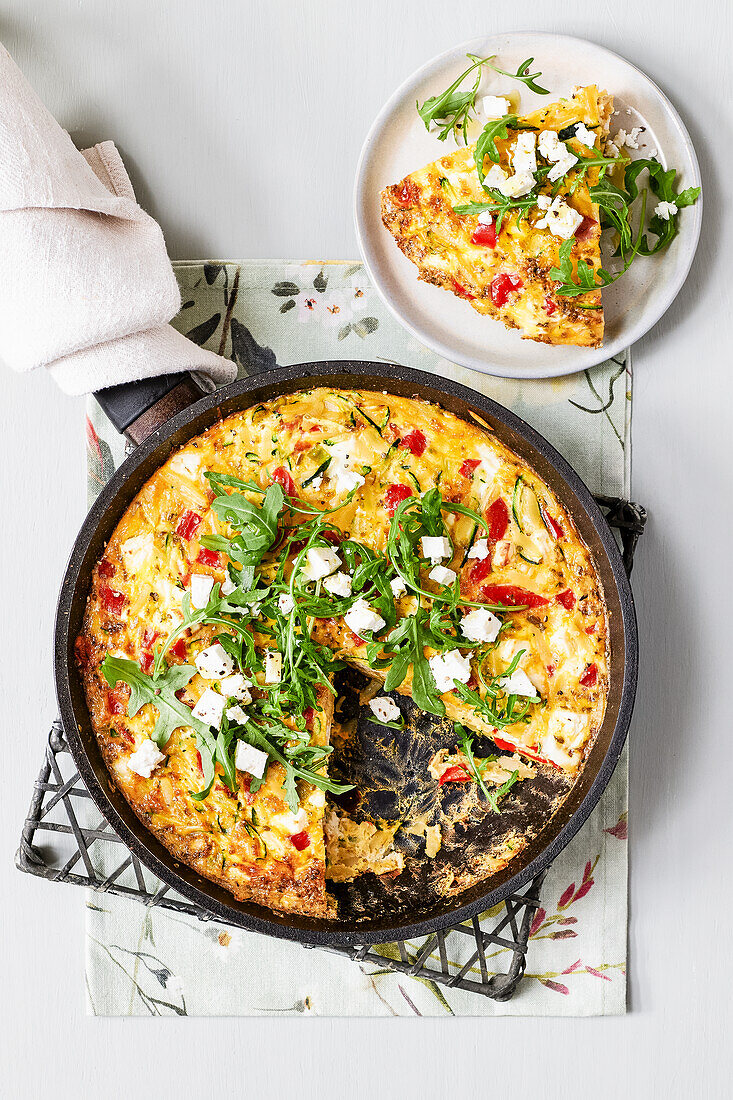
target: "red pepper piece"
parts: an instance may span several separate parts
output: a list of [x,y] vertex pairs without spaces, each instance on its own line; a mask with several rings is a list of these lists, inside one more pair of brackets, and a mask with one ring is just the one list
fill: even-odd
[[521,606],[533,608],[545,605],[549,602],[545,597],[515,585],[484,585],[481,590],[481,596],[486,602],[503,604],[507,606]]
[[[340,545],[346,536],[343,532],[328,529],[321,532],[322,537],[333,545]],[[303,543],[300,548],[302,548]]]
[[579,682],[582,686],[587,687],[593,686],[597,683],[598,675],[597,665],[593,662],[586,670]]
[[594,623],[589,626],[585,628],[585,632],[587,635],[591,635],[595,633],[597,628],[597,623]]
[[556,665],[552,663],[547,666],[547,673],[548,677],[554,676],[556,669]]
[[576,602],[576,597],[572,589],[566,589],[558,594],[555,600],[568,610],[572,610],[575,606]]
[[478,583],[484,579],[492,572],[492,560],[490,554],[486,558],[478,560],[471,568],[469,575],[471,582]]
[[221,557],[218,552],[205,548],[201,548],[197,558],[197,562],[205,566],[215,568],[221,565]]
[[396,510],[399,504],[413,495],[412,489],[408,486],[401,483],[389,485],[385,493],[384,501],[387,511],[390,516],[394,516]]
[[127,708],[127,700],[129,696],[129,691],[126,685],[120,685],[107,691],[107,707],[111,714],[116,715],[122,715],[126,714]]
[[406,179],[399,185],[395,185],[395,190],[393,190],[394,197],[399,206],[406,207],[416,205],[420,197],[420,189],[413,181]]
[[471,243],[475,245],[484,246],[494,248],[496,244],[496,227],[494,221],[490,225],[478,224],[471,238]]
[[412,454],[416,456],[421,456],[424,452],[426,448],[427,442],[425,435],[419,430],[416,429],[404,435],[400,441],[400,446],[409,449]]
[[193,538],[202,521],[202,517],[192,510],[186,510],[181,515],[175,529],[175,533],[182,538],[188,540]]
[[125,595],[105,586],[100,591],[100,596],[103,607],[106,611],[116,615],[120,614],[127,600]]
[[146,675],[150,675],[152,673],[154,665],[154,658],[152,653],[148,651],[141,653],[140,662],[140,668]]
[[516,745],[492,735],[494,743],[499,750],[513,753],[517,753],[527,758],[559,769],[559,765],[528,748],[522,746]]
[[456,279],[451,279],[451,283],[456,294],[465,299],[470,300],[475,300],[475,296],[460,283]]
[[548,529],[555,539],[556,541],[564,537],[564,530],[558,521],[549,513],[543,510],[542,512],[542,516]]
[[284,492],[288,496],[293,497],[297,495],[296,487],[292,477],[288,470],[281,466],[276,469],[271,476],[274,483],[280,484]]
[[548,316],[552,316],[557,310],[557,306],[553,299],[546,295],[543,302],[543,307]]
[[304,830],[290,837],[292,843],[297,850],[302,851],[309,847],[310,843],[308,831]]
[[306,723],[306,726],[310,728],[313,722],[315,715],[315,711],[313,707],[308,706],[303,712],[303,716]]
[[489,538],[493,541],[498,541],[505,536],[509,523],[509,510],[505,501],[501,498],[497,498],[488,509],[486,513],[486,521],[489,528]]
[[481,459],[465,459],[459,470],[459,475],[466,478],[472,477],[476,469],[481,463]]
[[197,761],[199,770],[203,775],[203,766],[201,754],[199,750],[196,751]]
[[470,782],[472,778],[462,765],[457,765],[449,768],[440,776],[439,783],[440,786],[448,782]]
[[175,644],[171,646],[168,652],[183,662],[187,656],[187,644],[186,639],[182,637],[183,638],[178,639]]
[[142,644],[145,649],[151,649],[155,642],[160,636],[160,632],[156,631],[151,628],[146,628],[142,638]]
[[99,575],[102,577],[109,578],[115,574],[116,568],[113,563],[106,559],[102,559],[99,563],[98,568]]
[[505,305],[510,295],[520,289],[523,285],[522,280],[516,275],[505,273],[501,273],[492,280],[490,287],[491,298],[494,305],[499,308]]
[[599,223],[589,216],[584,216],[575,233],[576,240],[581,241],[586,241],[593,235],[594,229]]

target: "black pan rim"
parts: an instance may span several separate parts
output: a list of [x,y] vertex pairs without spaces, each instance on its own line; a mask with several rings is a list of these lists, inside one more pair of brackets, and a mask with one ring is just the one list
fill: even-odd
[[[586,821],[612,776],[626,739],[634,705],[638,671],[638,637],[633,595],[616,540],[591,492],[569,463],[544,437],[514,413],[484,395],[450,379],[396,364],[332,359],[283,367],[239,380],[206,395],[159,427],[125,460],[96,499],[82,525],[71,552],[59,595],[55,628],[54,671],[59,707],[72,756],[97,808],[130,851],[158,878],[219,920],[259,933],[320,946],[352,946],[416,938],[462,923],[521,890],[556,858]],[[276,913],[262,917],[222,902],[188,882],[167,865],[134,833],[116,810],[95,772],[78,728],[71,687],[69,632],[71,611],[77,597],[79,577],[89,543],[120,490],[141,464],[178,432],[204,414],[263,387],[275,387],[297,382],[305,385],[334,384],[340,375],[344,385],[365,376],[382,379],[386,388],[395,383],[414,385],[438,405],[445,396],[454,397],[512,429],[542,456],[579,501],[600,540],[615,583],[621,615],[625,657],[618,713],[607,751],[582,801],[537,856],[517,873],[489,891],[442,914],[398,921],[376,929],[340,928],[327,922]]]

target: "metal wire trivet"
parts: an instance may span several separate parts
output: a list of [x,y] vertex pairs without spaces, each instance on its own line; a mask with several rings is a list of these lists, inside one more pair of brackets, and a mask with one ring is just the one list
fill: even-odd
[[[54,721],[49,733],[44,763],[38,776],[16,856],[18,870],[55,882],[64,882],[131,898],[206,921],[224,923],[202,908],[187,901],[150,872],[132,855],[96,808],[75,767],[59,718]],[[431,934],[421,942],[399,941],[392,945],[317,948],[451,987],[455,987],[499,1001],[511,999],[525,970],[531,924],[539,905],[539,896],[546,869],[521,892],[510,895],[497,907],[458,926]],[[610,524],[619,534],[627,574],[631,573],[635,549],[647,519],[644,507],[621,499],[596,496]],[[466,962],[453,962],[445,945],[451,936],[473,939],[473,949]],[[487,948],[509,951],[509,962],[505,973],[489,972]]]

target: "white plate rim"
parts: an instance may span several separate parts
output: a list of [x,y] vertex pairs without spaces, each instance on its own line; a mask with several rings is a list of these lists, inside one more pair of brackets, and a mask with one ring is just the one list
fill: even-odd
[[364,208],[365,172],[377,143],[377,135],[414,84],[428,78],[453,56],[471,52],[495,38],[519,38],[531,35],[532,39],[587,45],[621,63],[631,70],[657,94],[678,132],[689,159],[690,186],[701,186],[702,181],[698,159],[688,131],[677,110],[663,91],[645,72],[616,52],[585,38],[544,32],[516,31],[476,37],[454,46],[435,56],[411,73],[387,100],[369,128],[358,159],[353,192],[353,215],[358,247],[366,271],[381,300],[396,320],[420,342],[451,362],[492,376],[520,379],[553,378],[580,372],[611,358],[620,351],[631,346],[657,324],[676,298],[687,278],[698,246],[702,226],[703,192],[688,212],[694,216],[688,220],[687,249],[664,296],[654,314],[644,317],[613,340],[589,351],[588,361],[577,364],[571,362],[565,367],[554,365],[541,369],[534,367],[511,369],[462,352],[449,344],[427,333],[404,317],[399,307],[380,281],[373,251],[370,247],[368,227],[360,214]]

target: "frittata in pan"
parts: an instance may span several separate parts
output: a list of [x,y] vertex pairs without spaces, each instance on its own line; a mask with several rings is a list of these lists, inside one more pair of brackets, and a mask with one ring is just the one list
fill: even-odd
[[[454,720],[456,738],[430,762],[428,782],[473,784],[489,811],[498,812],[513,787],[544,769],[573,783],[603,718],[607,688],[607,626],[602,594],[591,559],[565,510],[540,478],[486,430],[425,401],[380,393],[319,389],[287,395],[224,419],[179,450],[151,477],[121,519],[96,569],[77,651],[95,732],[112,778],[146,826],[175,856],[237,896],[279,910],[320,917],[337,915],[326,889],[330,858],[336,880],[370,871],[399,875],[402,863],[389,846],[401,823],[368,826],[350,821],[337,804],[347,787],[328,776],[335,675],[345,664],[357,666],[375,682],[368,714],[376,724],[402,727],[401,709],[382,689],[410,695],[420,709]],[[481,757],[474,752],[475,734],[489,735],[496,751]],[[426,856],[434,855],[441,841],[425,827]]]
[[[589,191],[597,183],[601,168],[617,162],[604,154],[613,99],[593,86],[575,89],[574,95],[521,118],[511,113],[486,126],[477,143],[464,146],[417,171],[381,192],[382,220],[404,254],[418,267],[419,278],[440,286],[467,300],[477,312],[502,320],[507,327],[521,329],[523,336],[543,343],[593,347],[601,345],[604,325],[600,289],[572,297],[557,294],[558,283],[550,274],[564,264],[574,280],[579,261],[597,284],[596,273],[601,268],[599,210]],[[569,254],[559,252],[565,242],[573,242]]]

